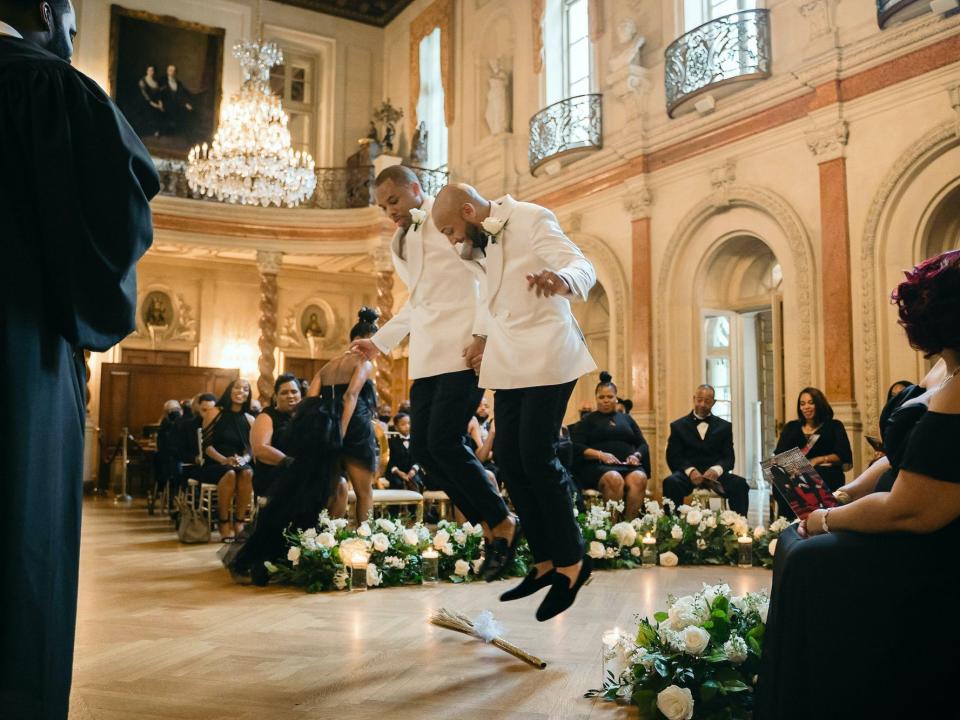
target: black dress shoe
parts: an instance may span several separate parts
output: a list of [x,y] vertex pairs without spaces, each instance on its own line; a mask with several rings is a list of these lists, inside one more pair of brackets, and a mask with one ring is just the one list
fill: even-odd
[[509,542],[504,538],[495,537],[489,545],[487,553],[479,574],[485,580],[490,582],[499,578],[506,572],[513,562],[521,535],[520,522],[516,522],[513,540]]
[[592,562],[589,556],[583,556],[582,565],[575,583],[571,587],[567,576],[555,571],[551,588],[536,612],[536,620],[543,622],[561,613],[572,606],[580,589],[590,580],[592,571]]
[[556,574],[554,568],[539,576],[536,575],[537,571],[534,567],[527,575],[520,584],[502,594],[499,599],[504,602],[510,601],[526,597],[534,593],[551,584]]

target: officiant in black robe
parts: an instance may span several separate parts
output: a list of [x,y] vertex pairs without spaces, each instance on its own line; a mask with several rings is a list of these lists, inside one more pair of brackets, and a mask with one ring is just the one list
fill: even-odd
[[0,0],[0,233],[6,270],[0,289],[0,394],[7,407],[0,420],[0,718],[59,720],[67,717],[72,667],[78,577],[85,408],[84,349],[103,351],[133,330],[136,295],[135,264],[153,241],[149,200],[160,189],[157,174],[146,150],[118,110],[97,84],[68,65],[76,26],[71,0]]

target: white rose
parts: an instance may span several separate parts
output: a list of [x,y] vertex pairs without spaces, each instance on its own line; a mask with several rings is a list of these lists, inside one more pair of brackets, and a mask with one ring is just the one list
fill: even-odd
[[717,527],[717,521],[715,515],[709,515],[706,520],[707,527],[712,529]]
[[711,586],[704,583],[702,592],[707,603],[711,606],[716,598],[717,597],[722,595],[723,596],[730,597],[730,587],[724,583]]
[[753,533],[753,537],[756,539],[760,539],[766,532],[763,526],[758,526],[754,528]]
[[607,547],[605,551],[605,555],[606,559],[612,559],[617,556],[617,551],[611,547]]
[[417,208],[411,208],[410,213],[411,219],[414,225],[418,227],[427,220],[427,214],[424,210]]
[[701,655],[708,646],[710,639],[709,633],[705,629],[691,624],[682,630],[681,634],[686,652],[692,655]]
[[464,532],[468,534],[472,533],[473,529],[473,525],[468,521],[466,521],[462,526],[463,533]]
[[291,562],[294,566],[298,566],[301,555],[301,551],[299,547],[293,546],[289,548],[287,555],[287,560]]
[[456,543],[461,545],[466,542],[467,536],[465,532],[461,530],[454,533],[453,538]]
[[305,537],[302,542],[303,546],[310,550],[316,550],[318,546],[317,545],[317,540],[312,537]]
[[350,523],[344,518],[337,518],[332,520],[330,524],[333,527],[334,531],[338,531],[346,527]]
[[674,553],[670,551],[666,551],[668,552],[661,553],[659,557],[659,562],[661,566],[668,567],[676,567],[678,564],[678,556]]
[[744,536],[749,534],[749,527],[744,521],[738,520],[731,526],[734,534],[738,537]]
[[603,541],[607,539],[607,532],[603,529],[598,529],[595,533],[596,540]]
[[699,525],[702,519],[702,514],[700,510],[694,508],[689,511],[686,515],[686,521],[691,525]]
[[335,538],[333,534],[328,532],[323,532],[318,535],[317,539],[317,543],[322,547],[327,548],[331,548],[335,546],[336,542]]
[[744,639],[738,636],[733,636],[723,645],[724,654],[728,660],[735,664],[739,664],[745,661],[748,656],[748,648]]
[[316,538],[318,534],[316,528],[310,528],[303,532],[303,538]]
[[709,614],[708,609],[701,600],[694,596],[689,595],[677,598],[668,610],[668,618],[670,622],[670,627],[675,630],[681,630],[691,625],[698,625],[706,620]]
[[482,525],[478,524],[473,527],[472,534],[476,536],[484,535],[483,534],[483,529]]
[[454,546],[449,542],[440,549],[442,553],[448,556],[454,556],[455,552]]
[[642,552],[640,547],[636,546],[633,546],[630,551],[632,556],[636,557],[640,557]]
[[740,516],[735,512],[731,510],[723,510],[720,514],[720,523],[727,526],[732,525],[738,520]]
[[367,538],[371,536],[372,531],[368,524],[365,520],[357,529],[357,535],[363,538]]
[[502,230],[506,223],[505,219],[498,218],[493,216],[489,216],[482,221],[481,225],[484,231],[493,236],[497,236]]
[[356,555],[365,555],[369,549],[367,541],[357,538],[348,538],[341,541],[339,550],[341,560],[344,564],[348,564],[352,562],[352,558]]
[[473,561],[472,567],[474,574],[479,574],[481,568],[483,564],[483,558],[478,558]]
[[589,556],[594,559],[601,559],[605,558],[605,549],[602,543],[596,541],[592,541],[589,548],[588,553]]
[[633,546],[637,538],[637,533],[634,527],[629,522],[620,522],[613,526],[610,532],[621,546]]
[[685,504],[681,504],[677,511],[681,516],[685,516],[689,511],[693,509],[691,506]]
[[768,546],[768,551],[771,556],[774,556],[778,542],[777,538],[773,538],[770,542]]
[[657,695],[657,708],[670,720],[690,720],[693,716],[694,702],[691,690],[674,685],[670,685]]
[[676,540],[682,539],[683,535],[683,531],[681,526],[674,524],[671,529],[671,537]]
[[462,577],[466,577],[469,573],[470,569],[470,563],[465,560],[460,559],[456,561],[454,569],[455,575]]
[[445,530],[441,529],[442,530],[438,530],[434,537],[433,542],[435,548],[439,550],[443,549],[448,543],[450,539],[449,533]]
[[381,576],[376,566],[372,563],[367,565],[367,585],[370,587],[378,587],[381,583]]
[[408,545],[417,546],[419,542],[419,537],[416,531],[412,529],[404,530],[403,537],[403,542]]
[[381,529],[386,533],[392,533],[396,531],[396,527],[395,523],[388,519],[384,518],[379,518],[376,522],[377,527]]
[[388,537],[382,533],[377,533],[372,536],[371,539],[374,549],[379,552],[384,552],[388,549],[390,545]]
[[420,541],[425,541],[430,539],[430,532],[428,528],[422,524],[418,524],[415,528]]

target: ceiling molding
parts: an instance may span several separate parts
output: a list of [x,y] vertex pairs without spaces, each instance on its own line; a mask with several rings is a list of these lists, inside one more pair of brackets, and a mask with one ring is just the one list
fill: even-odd
[[282,4],[302,8],[382,28],[387,25],[408,6],[412,3],[412,0],[274,0]]

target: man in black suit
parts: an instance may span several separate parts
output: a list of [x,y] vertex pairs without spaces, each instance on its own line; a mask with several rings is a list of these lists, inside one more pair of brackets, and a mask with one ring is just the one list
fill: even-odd
[[705,384],[698,387],[694,396],[694,408],[693,412],[671,423],[671,430],[667,446],[666,459],[672,474],[663,481],[663,495],[679,506],[685,497],[698,487],[705,487],[726,496],[731,510],[746,516],[748,511],[749,489],[745,479],[732,473],[735,461],[732,431],[732,424],[711,414],[715,399],[714,387]]

